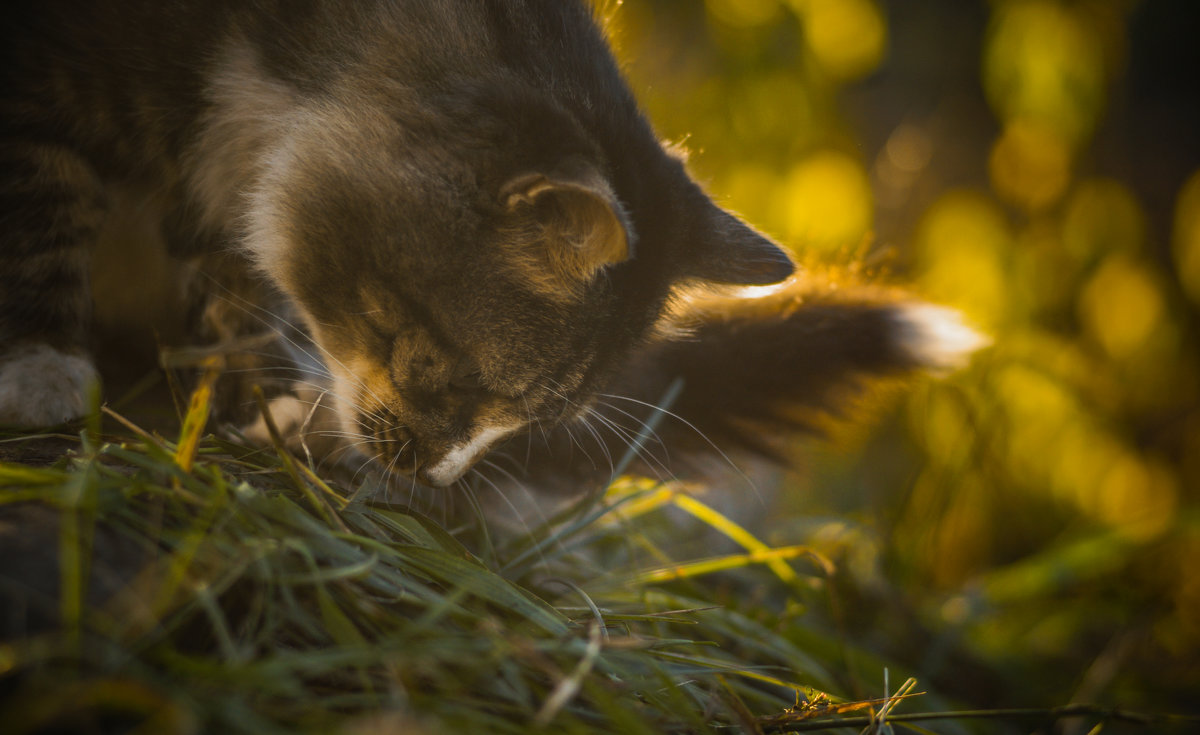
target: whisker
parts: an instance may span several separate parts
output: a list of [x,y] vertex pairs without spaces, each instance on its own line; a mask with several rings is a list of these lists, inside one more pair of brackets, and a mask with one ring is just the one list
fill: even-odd
[[[690,429],[706,443],[732,469],[741,477],[754,492],[761,502],[765,502],[757,485],[725,452],[702,431],[691,422],[679,415],[665,408],[634,398],[617,394],[597,393],[598,397],[628,401],[646,407],[650,408],[678,421]],[[615,406],[607,404],[616,410]]]
[[[513,517],[520,523],[526,536],[531,536],[533,529],[528,522],[527,517],[509,497],[507,493],[495,481],[488,477],[481,470],[474,470],[473,475],[478,477],[492,489],[511,512]],[[513,485],[513,489],[526,494],[531,500],[531,505],[542,525],[548,524],[549,520],[548,516],[542,511],[536,494],[505,470],[485,458],[479,461],[479,466],[494,470],[505,476]],[[537,554],[543,567],[548,567],[549,563],[544,554],[542,549],[538,548]],[[556,540],[556,544],[560,549],[565,550],[560,540]]]
[[591,421],[593,417],[589,408],[586,413],[580,416],[579,423],[591,436],[596,443],[600,448],[609,466],[610,475],[615,472],[615,467],[613,459],[607,445],[601,437],[597,428],[593,426]]
[[[674,478],[674,474],[664,462],[660,459],[642,442],[637,440],[642,436],[619,424],[614,420],[593,410],[590,415],[599,421],[601,425],[609,429],[639,458],[655,473],[656,479],[663,481]],[[614,466],[613,472],[617,471]]]
[[[667,447],[661,438],[649,423],[633,414],[607,402],[600,402],[600,404],[632,420],[641,430],[645,430],[646,434],[646,438],[652,440],[667,453]],[[615,426],[617,421],[608,417],[604,417],[601,413],[589,407],[585,409],[591,416],[602,419],[608,418]],[[621,427],[632,434],[632,430],[627,427]],[[667,458],[669,461],[669,452]]]
[[[286,325],[298,333],[307,335],[306,331],[300,328],[284,317],[246,299],[230,290],[210,274],[204,273],[215,286],[225,292],[229,297],[217,295],[269,329],[311,361],[321,365],[321,360],[306,349],[276,326],[252,311],[252,309],[265,314],[273,319]],[[323,355],[341,368],[345,375],[350,376],[350,382],[379,403],[384,403],[365,383],[356,377],[336,356],[316,342],[310,339],[309,343]]]

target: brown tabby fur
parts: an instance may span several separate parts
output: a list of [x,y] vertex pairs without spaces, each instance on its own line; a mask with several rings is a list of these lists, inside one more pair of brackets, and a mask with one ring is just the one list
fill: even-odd
[[[776,246],[712,203],[660,143],[640,113],[585,5],[564,0],[377,0],[358,2],[323,0],[132,0],[123,4],[46,0],[0,10],[0,424],[48,425],[77,416],[93,374],[88,264],[104,226],[131,204],[155,223],[174,257],[200,263],[207,292],[248,316],[226,338],[264,327],[285,330],[278,347],[297,358],[300,397],[329,408],[321,426],[389,468],[437,485],[451,484],[504,438],[533,430],[554,446],[557,426],[591,412],[599,393],[618,391],[652,402],[676,375],[688,381],[679,409],[716,438],[762,450],[756,431],[794,424],[792,406],[826,407],[833,388],[856,376],[951,362],[975,344],[948,312],[881,299],[828,301],[792,293],[743,313],[739,301],[695,318],[673,341],[658,336],[673,293],[695,283],[771,284],[791,275],[794,265]],[[227,321],[204,306],[194,311],[214,338]]]

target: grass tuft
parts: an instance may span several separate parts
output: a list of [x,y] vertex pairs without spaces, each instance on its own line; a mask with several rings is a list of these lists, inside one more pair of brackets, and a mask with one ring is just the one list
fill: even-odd
[[[6,591],[11,621],[0,649],[0,711],[9,735],[75,731],[179,733],[635,733],[780,732],[849,727],[882,729],[921,717],[894,712],[914,696],[912,680],[883,700],[838,696],[854,689],[848,660],[875,661],[837,632],[826,616],[798,617],[780,610],[828,608],[833,563],[806,546],[770,547],[679,486],[620,476],[610,488],[514,540],[477,531],[451,534],[429,517],[359,487],[329,483],[281,448],[263,451],[204,434],[209,401],[202,380],[174,443],[110,412],[122,433],[102,435],[97,421],[48,467],[0,462],[0,516],[40,519],[20,533],[31,544],[44,534],[46,558],[7,559]],[[734,542],[746,552],[704,559],[674,559],[669,544],[681,528],[668,509],[683,510],[695,527]],[[37,578],[39,565],[50,569],[53,585]],[[484,539],[478,555],[463,540]]]

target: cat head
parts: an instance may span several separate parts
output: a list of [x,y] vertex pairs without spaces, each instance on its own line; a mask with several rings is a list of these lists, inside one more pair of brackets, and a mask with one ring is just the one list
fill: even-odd
[[749,285],[779,282],[793,272],[791,261],[777,246],[713,203],[636,119],[633,135],[611,142],[544,97],[529,99],[510,89],[500,96],[474,90],[427,119],[407,113],[349,122],[335,113],[314,113],[272,152],[251,207],[248,246],[270,278],[296,303],[334,380],[332,394],[344,431],[384,466],[434,485],[450,485],[501,439],[521,431],[581,415],[616,367],[648,336],[676,285],[691,281]]

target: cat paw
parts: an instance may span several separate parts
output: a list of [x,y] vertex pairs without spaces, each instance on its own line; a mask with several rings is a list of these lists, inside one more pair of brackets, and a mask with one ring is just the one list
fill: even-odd
[[[267,409],[280,436],[288,444],[297,437],[301,432],[308,409],[296,395],[284,394],[273,398],[267,403]],[[244,438],[257,446],[271,446],[272,440],[265,418],[260,415],[251,423],[242,427],[240,431]]]
[[921,366],[938,372],[955,370],[964,366],[975,352],[989,345],[991,340],[968,325],[960,312],[949,308],[922,303],[899,306],[892,316],[897,328],[896,343],[909,359]]
[[100,380],[96,369],[88,358],[78,355],[65,353],[45,344],[30,344],[19,346],[0,358],[0,426],[31,428],[54,426],[82,416],[86,412],[88,390]]
[[[285,393],[269,400],[267,409],[286,448],[297,455],[327,456],[335,447],[342,432],[338,431],[339,425],[333,409],[321,392],[301,389],[294,393]],[[265,419],[261,414],[251,423],[240,428],[240,435],[249,442],[257,446],[268,447],[274,444]]]

